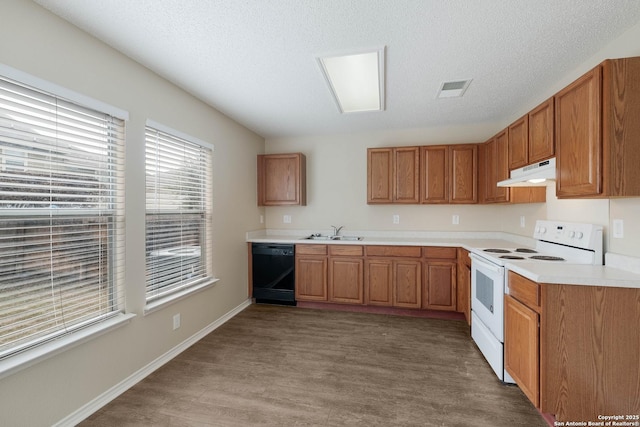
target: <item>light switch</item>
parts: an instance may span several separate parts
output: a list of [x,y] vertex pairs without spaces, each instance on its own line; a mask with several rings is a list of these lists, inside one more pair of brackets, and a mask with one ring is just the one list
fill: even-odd
[[393,214],[393,224],[399,224],[400,220],[400,219],[399,215],[395,214],[394,216]]
[[290,223],[292,222],[292,218],[291,215],[284,215],[283,218],[283,223],[291,224]]
[[616,238],[623,238],[624,236],[624,229],[623,220],[621,219],[614,219],[613,222],[613,237]]
[[459,223],[459,215],[453,215],[452,218],[452,224],[454,225],[458,225]]

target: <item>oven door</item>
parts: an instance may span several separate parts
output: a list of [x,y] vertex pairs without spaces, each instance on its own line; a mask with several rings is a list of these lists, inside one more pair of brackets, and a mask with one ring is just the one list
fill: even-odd
[[504,267],[492,263],[474,254],[471,254],[472,262],[471,272],[472,276],[471,281],[472,287],[471,307],[476,316],[491,332],[500,343],[504,342],[503,332],[504,328],[503,326],[504,320],[503,314],[504,296]]

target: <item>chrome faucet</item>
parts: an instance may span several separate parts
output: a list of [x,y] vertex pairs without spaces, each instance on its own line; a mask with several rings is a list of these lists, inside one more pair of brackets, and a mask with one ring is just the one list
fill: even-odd
[[337,227],[332,225],[331,227],[334,229],[334,233],[333,236],[338,236],[340,232],[344,227],[345,226],[341,226]]

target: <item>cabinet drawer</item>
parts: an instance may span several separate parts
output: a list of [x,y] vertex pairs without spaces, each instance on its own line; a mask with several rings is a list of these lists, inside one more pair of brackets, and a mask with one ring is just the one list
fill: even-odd
[[427,258],[446,259],[457,259],[457,248],[453,247],[422,247],[423,256]]
[[514,298],[525,304],[537,312],[539,312],[540,302],[540,285],[524,277],[510,271],[509,271],[508,275],[509,291],[510,295]]
[[421,247],[417,246],[367,246],[366,249],[367,256],[373,256],[396,257],[413,257],[417,258],[421,257]]
[[296,255],[327,255],[327,245],[296,245],[295,249]]
[[329,255],[334,256],[363,256],[363,246],[355,245],[331,245],[328,247],[329,251]]

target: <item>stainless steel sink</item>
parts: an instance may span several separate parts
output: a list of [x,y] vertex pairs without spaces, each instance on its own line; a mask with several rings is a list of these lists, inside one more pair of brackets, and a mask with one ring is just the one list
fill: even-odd
[[323,235],[314,234],[303,238],[306,240],[313,240],[336,241],[358,241],[363,240],[363,237],[355,236],[345,236]]

